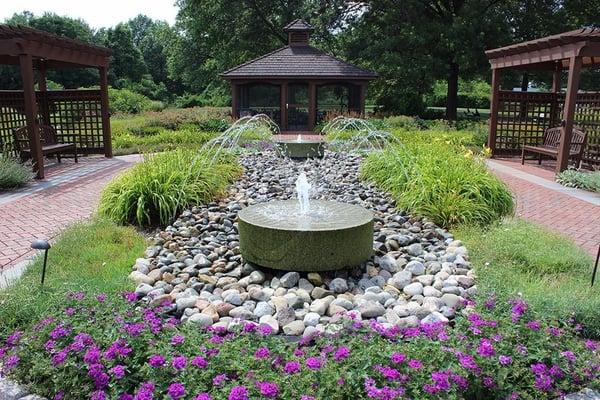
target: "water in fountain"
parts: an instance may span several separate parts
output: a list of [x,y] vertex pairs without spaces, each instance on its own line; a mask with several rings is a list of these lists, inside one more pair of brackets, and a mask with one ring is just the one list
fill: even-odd
[[322,132],[329,136],[334,138],[330,143],[331,147],[338,151],[345,151],[349,152],[356,151],[364,151],[381,150],[389,144],[401,144],[396,136],[387,131],[377,129],[372,123],[364,119],[341,116],[339,116],[328,122],[323,128]]
[[296,187],[297,194],[300,207],[300,213],[305,214],[309,213],[310,209],[310,201],[309,197],[311,188],[312,187],[307,178],[306,173],[302,172],[297,179],[295,183]]

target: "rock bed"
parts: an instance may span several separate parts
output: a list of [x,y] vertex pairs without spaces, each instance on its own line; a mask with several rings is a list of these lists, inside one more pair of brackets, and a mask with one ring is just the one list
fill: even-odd
[[[185,321],[206,328],[211,326],[232,329],[245,321],[269,325],[274,331],[288,335],[310,335],[316,332],[334,332],[341,315],[348,314],[359,320],[374,319],[386,326],[412,327],[421,323],[446,322],[453,317],[465,298],[475,294],[474,275],[468,260],[467,249],[448,232],[425,220],[412,217],[396,209],[390,198],[375,188],[358,179],[361,158],[354,155],[328,152],[323,159],[301,162],[281,159],[271,152],[241,156],[245,175],[233,185],[224,200],[184,211],[174,223],[154,236],[154,244],[147,249],[145,258],[138,259],[130,276],[137,284],[136,294],[151,305],[167,305],[168,310]],[[240,254],[236,220],[237,212],[248,205],[271,200],[294,198],[295,179],[301,171],[305,171],[314,187],[311,198],[334,200],[361,205],[375,213],[374,256],[360,267],[327,273],[303,273],[268,270],[245,262]]]

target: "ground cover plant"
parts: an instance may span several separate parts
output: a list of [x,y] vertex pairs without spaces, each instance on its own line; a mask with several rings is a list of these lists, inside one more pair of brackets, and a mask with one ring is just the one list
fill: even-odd
[[119,223],[128,223],[143,226],[151,226],[159,224],[168,224],[185,206],[207,203],[223,193],[226,188],[242,171],[234,155],[223,152],[217,154],[213,152],[180,149],[154,155],[147,155],[143,161],[112,180],[102,192],[99,208],[99,213]]
[[361,172],[362,178],[371,181],[392,195],[400,208],[408,210],[418,215],[426,216],[439,225],[449,227],[464,223],[471,224],[485,224],[490,223],[513,211],[513,200],[508,188],[497,178],[488,171],[482,158],[471,151],[443,142],[406,143],[389,147],[383,151],[370,154],[364,163]]
[[585,171],[580,171],[572,169],[568,169],[563,171],[556,176],[556,181],[564,186],[578,188],[599,193],[600,193],[600,171],[587,172]]
[[10,189],[22,186],[32,179],[33,175],[30,164],[22,163],[6,154],[0,153],[0,190],[6,189]]
[[93,220],[76,224],[64,230],[49,252],[46,277],[44,288],[40,287],[42,264],[42,257],[37,257],[22,277],[8,288],[0,290],[0,336],[4,336],[11,329],[25,329],[46,315],[62,307],[65,294],[70,291],[83,290],[89,293],[114,293],[128,289],[131,284],[126,278],[131,268],[131,262],[145,250],[146,240],[132,228],[118,226],[106,220],[92,219]]
[[600,338],[600,299],[597,294],[597,288],[590,288],[590,280],[593,263],[590,257],[569,240],[527,221],[516,219],[510,219],[494,224],[487,228],[472,226],[461,226],[455,232],[456,236],[463,241],[470,251],[471,260],[476,269],[478,290],[485,295],[495,294],[500,299],[505,299],[520,293],[541,314],[564,320],[573,317],[585,327],[583,334],[591,337]]
[[203,331],[190,324],[179,325],[175,320],[161,316],[162,308],[152,309],[136,304],[136,294],[126,293],[123,298],[103,295],[92,296],[78,292],[68,294],[64,308],[46,315],[30,329],[14,332],[4,337],[0,345],[0,363],[8,376],[26,384],[33,392],[55,399],[80,398],[103,399],[216,399],[241,400],[265,398],[298,399],[333,399],[356,398],[387,399],[403,398],[436,399],[551,399],[586,386],[596,387],[599,370],[596,342],[576,339],[577,327],[570,322],[539,318],[520,297],[501,305],[490,299],[467,317],[459,318],[454,329],[440,323],[411,328],[386,328],[373,321],[363,323],[348,316],[339,315],[341,331],[332,337],[317,336],[292,342],[271,335],[268,325],[258,326],[252,322],[240,323],[234,333],[216,330]]

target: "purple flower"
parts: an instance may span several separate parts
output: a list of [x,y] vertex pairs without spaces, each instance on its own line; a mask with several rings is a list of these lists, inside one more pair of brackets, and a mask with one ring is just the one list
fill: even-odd
[[303,395],[302,395],[300,400],[316,400],[313,396]]
[[265,324],[261,324],[258,329],[259,333],[263,336],[267,336],[274,332],[270,325]]
[[166,360],[163,356],[156,354],[149,357],[149,363],[152,368],[156,368],[164,366],[166,364]]
[[110,369],[110,371],[115,378],[118,379],[122,379],[125,375],[125,367],[122,365],[117,365]]
[[513,304],[512,311],[512,322],[516,323],[526,311],[527,311],[528,307],[527,303],[521,299],[518,299],[511,301],[512,306]]
[[477,350],[478,354],[482,356],[487,358],[492,356],[495,355],[495,350],[492,343],[493,342],[488,339],[481,339]]
[[172,360],[172,367],[177,370],[181,370],[185,368],[187,364],[187,360],[185,356],[174,356]]
[[99,294],[96,296],[96,300],[101,303],[105,301],[107,298],[108,297],[104,294]]
[[545,374],[548,372],[548,369],[546,365],[542,363],[535,363],[530,366],[531,371],[536,375],[540,375]]
[[205,358],[201,356],[196,356],[198,357],[193,358],[191,364],[196,367],[201,368],[201,369],[206,367],[208,364],[208,363]]
[[64,363],[66,359],[68,354],[68,350],[67,349],[63,349],[57,353],[52,357],[52,364],[55,368],[56,367]]
[[338,348],[334,354],[334,360],[336,361],[340,361],[349,357],[350,353],[350,349],[348,347],[342,346]]
[[11,369],[15,367],[20,363],[20,359],[18,355],[12,355],[8,357],[4,363],[4,368],[7,370]]
[[14,346],[18,344],[21,339],[23,335],[24,334],[20,331],[16,331],[10,335],[6,340],[6,344],[9,346]]
[[290,361],[285,364],[284,368],[284,372],[289,375],[294,374],[300,372],[301,366],[299,362],[297,361]]
[[222,385],[224,381],[228,380],[227,375],[225,374],[219,374],[214,377],[212,383],[213,381],[213,386],[217,386],[218,387]]
[[313,357],[311,357],[306,360],[306,365],[309,369],[313,370],[317,370],[321,368],[322,364],[321,360],[319,358]]
[[538,321],[530,321],[526,323],[526,327],[534,331],[538,331],[540,328],[540,322]]
[[181,335],[174,335],[171,340],[171,344],[176,346],[177,345],[183,344],[185,340],[185,337]]
[[457,355],[460,365],[464,368],[470,370],[478,370],[479,368],[473,356],[466,354],[458,352]]
[[212,400],[212,398],[208,393],[204,392],[197,395],[194,399],[195,400]]
[[268,382],[257,382],[256,384],[261,394],[265,397],[270,398],[274,398],[278,396],[279,392],[279,388],[277,384],[276,383]]
[[248,389],[244,386],[236,386],[231,389],[231,390],[228,397],[228,400],[249,400],[249,398]]
[[152,400],[153,398],[153,394],[155,389],[155,385],[151,382],[147,382],[143,383],[140,389],[136,395],[135,394],[134,400]]
[[270,353],[269,349],[265,347],[259,347],[254,354],[254,357],[257,359],[264,359],[269,357]]
[[576,361],[577,357],[575,355],[572,351],[565,351],[560,353],[561,355],[561,356],[565,357],[568,361],[572,363]]
[[538,390],[545,391],[551,391],[553,382],[551,377],[547,375],[539,375],[535,377],[535,381],[534,385]]
[[597,350],[598,346],[596,342],[593,341],[588,339],[584,341],[585,345],[586,348],[593,351]]
[[177,400],[181,398],[185,395],[185,387],[183,384],[176,382],[177,383],[172,383],[168,388],[168,394],[172,400]]
[[500,355],[499,358],[499,363],[502,365],[509,365],[513,362],[512,357],[503,355]]
[[415,359],[411,359],[408,363],[408,367],[412,369],[419,369],[423,367],[423,363],[419,360]]
[[134,396],[130,394],[126,393],[123,393],[119,395],[118,400],[134,400]]
[[103,391],[99,390],[94,392],[93,392],[91,397],[90,400],[104,400],[108,397],[106,397],[106,393]]
[[403,363],[406,359],[406,355],[401,353],[395,352],[393,352],[390,358],[392,363],[398,364]]
[[123,298],[129,302],[135,302],[137,299],[137,294],[134,292],[127,292],[123,293]]

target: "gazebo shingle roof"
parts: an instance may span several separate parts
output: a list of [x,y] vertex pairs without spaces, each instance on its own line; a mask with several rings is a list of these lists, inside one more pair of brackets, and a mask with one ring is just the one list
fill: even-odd
[[338,59],[310,46],[286,46],[226,71],[221,76],[228,79],[237,78],[266,78],[270,77],[277,78],[301,78],[305,77],[320,78],[344,78],[367,79],[375,79],[377,74]]
[[285,32],[298,31],[313,31],[314,27],[302,19],[296,19],[284,27],[283,29]]

